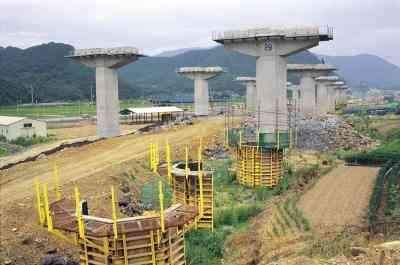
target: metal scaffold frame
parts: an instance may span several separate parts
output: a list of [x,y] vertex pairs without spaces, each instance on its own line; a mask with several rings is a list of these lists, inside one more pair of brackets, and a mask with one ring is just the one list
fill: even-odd
[[[271,188],[277,185],[284,174],[284,167],[287,162],[287,153],[296,147],[297,143],[299,112],[299,108],[296,99],[289,101],[287,114],[278,112],[278,106],[275,106],[275,111],[265,112],[261,112],[259,108],[255,113],[235,113],[231,108],[231,104],[226,104],[225,115],[224,143],[226,147],[231,147],[235,148],[237,179],[240,184],[252,188],[263,187],[267,187]],[[269,133],[269,143],[260,140],[260,128],[265,126],[274,127],[274,133]],[[269,124],[262,124],[259,117],[263,114],[269,114],[275,117],[273,123]],[[239,127],[233,126],[234,116],[241,119]]]
[[199,214],[193,223],[187,224],[186,229],[195,228],[201,228],[213,230],[213,205],[214,198],[213,193],[213,175],[211,171],[207,171],[203,169],[203,157],[202,159],[203,147],[202,140],[200,137],[198,146],[196,159],[191,160],[189,146],[187,145],[184,146],[184,158],[181,162],[172,163],[171,147],[167,141],[165,151],[166,163],[160,164],[159,160],[157,161],[158,153],[153,152],[160,149],[152,144],[150,147],[150,160],[158,162],[157,164],[153,163],[152,162],[151,169],[157,168],[157,173],[166,174],[172,190],[173,203],[178,203],[196,208]]

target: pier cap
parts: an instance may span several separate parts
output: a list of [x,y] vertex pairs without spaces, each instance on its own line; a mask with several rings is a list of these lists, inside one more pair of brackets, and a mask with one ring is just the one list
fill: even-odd
[[341,81],[337,81],[332,83],[328,84],[331,86],[341,86],[345,85],[345,82]]
[[240,76],[238,77],[233,81],[246,82],[256,82],[256,77]]
[[327,26],[325,27],[314,26],[312,27],[285,27],[273,27],[257,28],[242,30],[233,30],[220,32],[214,31],[212,34],[212,39],[217,42],[223,44],[226,42],[238,41],[255,40],[263,40],[275,38],[278,39],[317,39],[321,41],[328,41],[333,39],[333,28]]
[[69,55],[65,57],[71,58],[82,57],[86,57],[107,56],[135,56],[139,57],[144,55],[140,54],[139,49],[132,47],[116,47],[114,48],[96,48],[80,49],[76,49]]
[[287,69],[288,71],[299,72],[309,72],[328,71],[334,71],[338,69],[335,66],[326,64],[289,64],[287,65]]
[[345,90],[349,89],[349,86],[347,85],[342,85],[340,88],[344,90]]
[[339,79],[339,77],[337,76],[323,76],[315,78],[316,81],[338,81]]
[[182,67],[177,69],[176,72],[179,73],[217,73],[221,73],[225,72],[223,68],[218,66],[214,67]]

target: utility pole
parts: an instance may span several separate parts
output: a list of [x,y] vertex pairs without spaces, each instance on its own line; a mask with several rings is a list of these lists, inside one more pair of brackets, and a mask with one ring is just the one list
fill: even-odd
[[31,89],[31,103],[33,107],[34,104],[34,89],[32,84],[30,85]]
[[93,85],[91,82],[90,93],[90,105],[93,105]]

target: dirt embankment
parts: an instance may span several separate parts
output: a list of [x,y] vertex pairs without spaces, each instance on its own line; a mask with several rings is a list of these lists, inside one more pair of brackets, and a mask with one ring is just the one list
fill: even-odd
[[48,182],[51,189],[53,182],[52,175],[54,162],[57,162],[59,169],[63,195],[73,198],[73,183],[77,183],[81,191],[82,197],[88,200],[91,211],[97,215],[109,217],[111,207],[110,198],[110,185],[118,183],[122,174],[128,172],[136,178],[137,183],[145,183],[149,179],[148,160],[148,152],[150,143],[159,142],[163,150],[165,141],[168,139],[175,152],[177,148],[184,150],[182,145],[197,142],[201,136],[204,144],[214,139],[216,135],[222,135],[225,121],[219,117],[199,122],[191,126],[171,129],[157,133],[138,135],[128,135],[96,142],[92,144],[74,148],[68,148],[35,161],[19,164],[9,169],[0,172],[0,214],[1,218],[0,231],[0,264],[7,260],[11,260],[15,264],[37,264],[38,260],[50,249],[59,248],[63,254],[76,255],[76,249],[49,235],[47,231],[38,225],[36,215],[33,184],[36,177],[40,178],[42,182]]

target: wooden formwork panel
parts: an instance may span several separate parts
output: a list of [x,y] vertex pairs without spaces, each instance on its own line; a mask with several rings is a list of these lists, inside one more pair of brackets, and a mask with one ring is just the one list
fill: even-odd
[[[93,237],[87,238],[79,241],[80,251],[80,264],[84,265],[88,264],[99,265],[155,265],[159,264],[168,265],[185,265],[185,246],[183,229],[178,227],[170,227],[163,233],[159,230],[155,230],[126,233],[122,234],[118,239],[110,238],[105,239]],[[107,246],[103,245],[105,241]]]
[[[172,174],[173,199],[175,203],[178,203],[196,207],[199,213],[201,205],[200,196],[201,198],[200,189],[200,183],[199,179],[198,174],[188,175],[188,177],[174,174]],[[203,174],[203,215],[196,219],[196,224],[195,224],[198,228],[202,228],[213,229],[213,179],[212,174]]]
[[267,187],[272,187],[276,186],[283,175],[284,171],[283,167],[284,157],[284,152],[280,149],[267,149],[256,146],[249,146],[245,145],[237,148],[236,157],[237,155],[237,170],[238,182],[242,185],[255,188],[260,186]]

